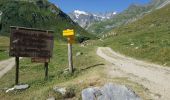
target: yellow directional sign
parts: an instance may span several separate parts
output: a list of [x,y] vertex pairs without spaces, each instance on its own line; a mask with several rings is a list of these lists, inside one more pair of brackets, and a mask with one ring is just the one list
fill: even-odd
[[70,36],[74,36],[74,30],[72,29],[68,29],[63,31],[63,36],[69,37]]
[[66,37],[67,37],[68,43],[68,58],[69,66],[69,70],[72,74],[73,72],[73,65],[72,52],[72,44],[73,44],[75,39],[74,38],[74,34],[75,36],[74,31],[73,29],[68,29],[63,31],[63,36]]

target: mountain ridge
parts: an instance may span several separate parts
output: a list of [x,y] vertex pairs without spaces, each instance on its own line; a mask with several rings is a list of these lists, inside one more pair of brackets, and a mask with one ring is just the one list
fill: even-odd
[[101,21],[112,18],[117,14],[114,10],[114,12],[98,13],[93,13],[85,11],[78,10],[74,10],[74,11],[68,14],[73,21],[79,24],[82,28],[87,29],[88,29],[88,28],[92,23],[96,22]]
[[162,7],[168,4],[170,0],[152,0],[149,4],[145,5],[139,5],[133,4],[128,7],[128,9],[127,9],[121,13],[118,14],[113,18],[105,21],[97,22],[91,25],[88,29],[88,31],[98,35],[100,35],[108,32],[114,28],[118,27],[125,24],[130,23],[142,17],[142,16],[151,12],[154,10],[158,9],[163,3],[164,5]]

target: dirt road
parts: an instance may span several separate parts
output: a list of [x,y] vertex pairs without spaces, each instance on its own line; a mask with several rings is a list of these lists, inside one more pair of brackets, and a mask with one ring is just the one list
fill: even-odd
[[15,59],[13,58],[8,59],[3,61],[0,61],[0,78],[10,70],[15,66]]
[[108,69],[111,70],[107,73],[111,76],[117,76],[121,75],[120,73],[125,74],[126,74],[129,79],[138,83],[139,84],[143,85],[144,87],[149,89],[149,91],[155,95],[151,96],[156,100],[170,100],[170,68],[169,68],[162,66],[142,61],[136,60],[132,58],[130,58],[115,52],[109,48],[107,47],[99,47],[97,50],[97,55],[103,58],[110,63],[111,66],[109,67],[114,67],[118,69],[119,73],[115,73],[114,72],[112,69]]

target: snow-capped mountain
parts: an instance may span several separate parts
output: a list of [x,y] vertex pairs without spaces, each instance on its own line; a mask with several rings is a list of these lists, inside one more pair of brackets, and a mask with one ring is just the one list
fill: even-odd
[[77,23],[82,27],[86,29],[86,28],[90,27],[88,26],[95,22],[104,20],[109,19],[114,17],[114,15],[118,14],[115,12],[99,13],[94,13],[96,14],[87,12],[84,11],[76,10],[71,13],[69,13],[70,18]]

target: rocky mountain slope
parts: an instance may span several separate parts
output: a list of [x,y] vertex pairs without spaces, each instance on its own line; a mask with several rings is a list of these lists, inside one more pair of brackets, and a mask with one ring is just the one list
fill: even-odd
[[113,18],[116,14],[116,12],[112,12],[100,13],[91,13],[83,11],[77,10],[76,10],[71,13],[69,13],[70,18],[77,23],[82,27],[86,29],[88,29],[89,26],[95,22],[97,22]]
[[55,35],[57,38],[58,39],[63,39],[62,35],[62,31],[67,28],[72,28],[76,30],[76,39],[80,41],[78,42],[81,42],[86,39],[93,37],[93,36],[88,33],[76,23],[71,20],[70,17],[63,12],[53,4],[49,2],[48,1],[48,0],[6,0],[1,0],[0,3],[1,20],[0,27],[0,35],[9,35],[9,27],[12,26],[18,26],[43,29],[53,30],[55,31]]
[[151,12],[156,9],[162,8],[163,7],[168,4],[169,4],[170,0],[152,0],[149,4],[145,5],[138,5],[134,4],[130,6],[128,6],[130,7],[121,13],[117,14],[114,18],[107,20],[99,22],[97,22],[90,26],[88,29],[89,32],[92,32],[96,34],[101,34],[106,33],[112,29],[119,26],[129,23],[136,21],[136,20],[141,18],[142,16]]

